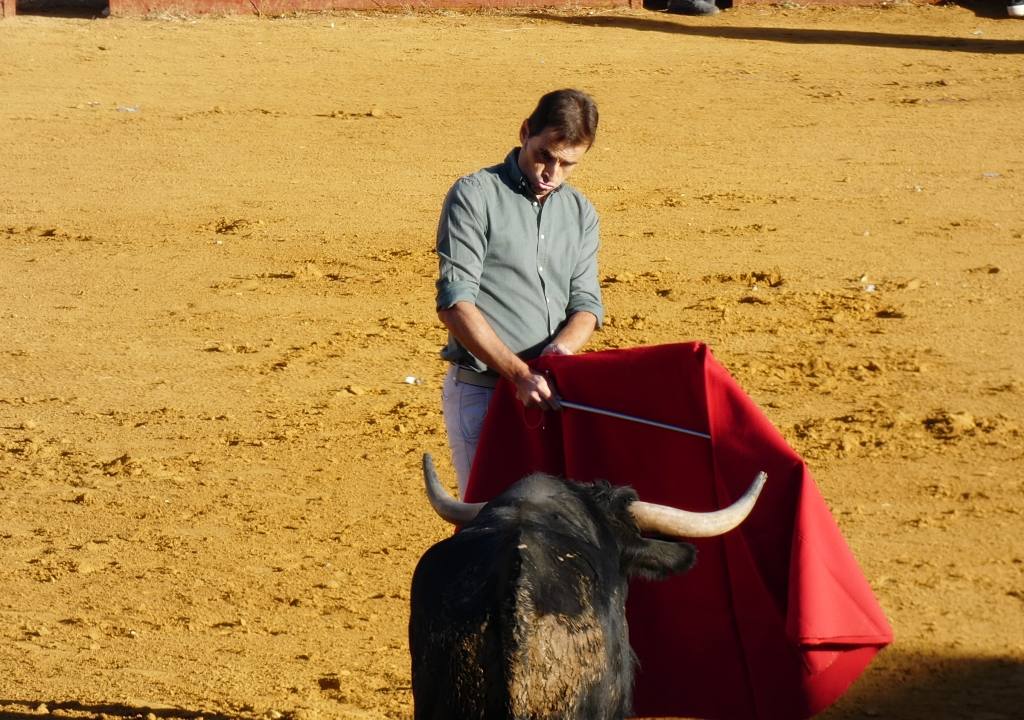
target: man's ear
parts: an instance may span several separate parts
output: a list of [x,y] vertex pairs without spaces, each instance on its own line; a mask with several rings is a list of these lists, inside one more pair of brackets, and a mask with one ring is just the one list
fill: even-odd
[[529,137],[529,123],[528,119],[524,120],[520,128],[519,136],[520,144],[525,145],[526,141]]

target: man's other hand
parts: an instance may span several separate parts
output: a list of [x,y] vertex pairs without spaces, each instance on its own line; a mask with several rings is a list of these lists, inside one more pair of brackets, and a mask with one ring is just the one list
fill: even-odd
[[574,353],[569,348],[562,344],[557,342],[552,342],[545,346],[541,353],[542,356],[549,355],[571,355]]

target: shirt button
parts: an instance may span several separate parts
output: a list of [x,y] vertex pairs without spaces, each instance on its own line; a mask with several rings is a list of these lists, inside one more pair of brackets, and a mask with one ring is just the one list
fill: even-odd
[[545,237],[544,234],[540,234],[540,236],[539,236],[542,241]]
[[543,272],[543,268],[544,267],[540,266],[538,267],[538,271],[542,273]]

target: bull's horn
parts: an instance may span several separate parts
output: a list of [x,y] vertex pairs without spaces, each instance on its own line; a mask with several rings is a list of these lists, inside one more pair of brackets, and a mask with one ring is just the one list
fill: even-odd
[[443,488],[437,476],[432,457],[428,452],[423,455],[423,468],[426,493],[430,504],[441,518],[455,525],[465,525],[472,521],[486,503],[466,503],[453,499]]
[[741,523],[751,511],[766,480],[767,476],[765,472],[760,472],[742,497],[731,505],[721,510],[704,513],[686,511],[663,505],[637,501],[630,504],[630,510],[640,529],[644,531],[658,533],[666,536],[694,538],[718,536],[730,531]]

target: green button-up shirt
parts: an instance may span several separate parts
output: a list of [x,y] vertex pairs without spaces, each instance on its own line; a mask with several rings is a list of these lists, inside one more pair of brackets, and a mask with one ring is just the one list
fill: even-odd
[[[599,325],[603,322],[603,308],[597,274],[597,256],[599,245],[599,220],[591,203],[575,189],[563,183],[540,204],[518,166],[518,147],[510,152],[503,163],[458,179],[444,201],[437,234],[437,250],[439,257],[436,303],[437,310],[449,308],[461,300],[474,303],[503,342],[522,359],[536,358],[574,312],[585,311],[595,314]],[[450,334],[441,355],[444,359],[482,372],[487,368]]]

